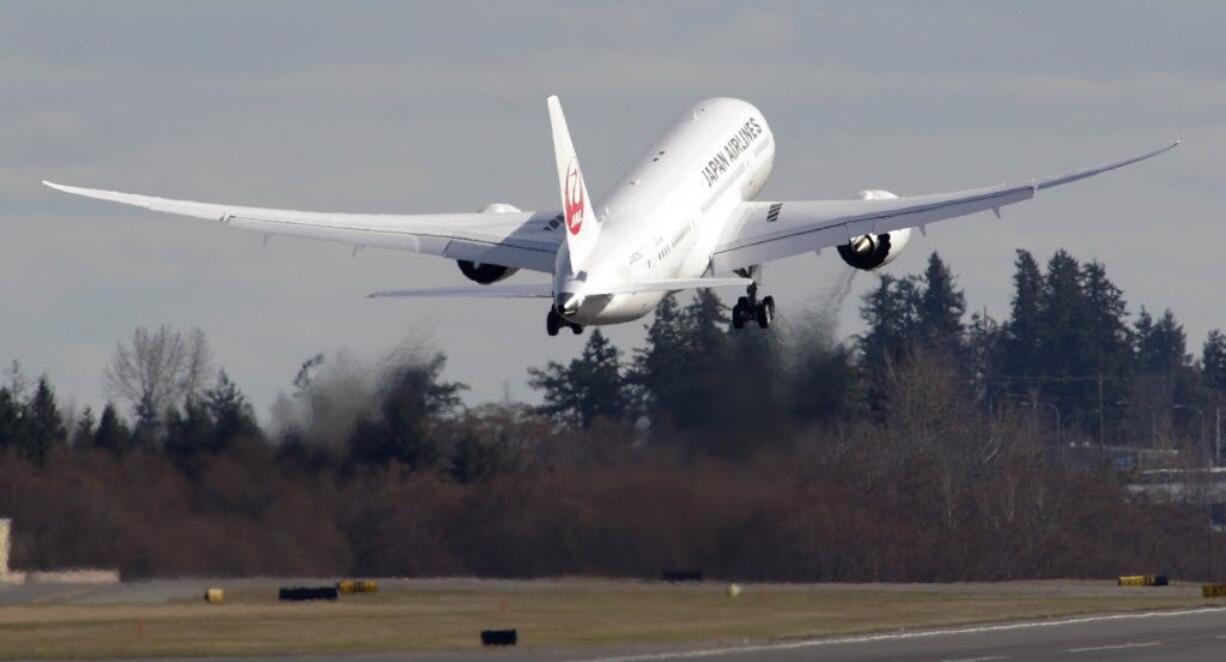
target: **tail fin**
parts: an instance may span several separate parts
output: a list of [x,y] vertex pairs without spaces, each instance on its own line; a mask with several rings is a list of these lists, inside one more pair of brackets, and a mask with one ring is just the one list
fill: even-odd
[[600,228],[592,208],[591,200],[584,182],[578,160],[558,98],[551,95],[547,100],[564,218],[567,234],[567,242],[572,273],[578,273],[595,247]]

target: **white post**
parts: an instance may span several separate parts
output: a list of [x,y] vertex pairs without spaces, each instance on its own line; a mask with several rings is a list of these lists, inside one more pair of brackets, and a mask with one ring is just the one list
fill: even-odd
[[4,580],[9,574],[10,531],[11,527],[11,520],[7,519],[0,519],[0,581]]
[[1215,443],[1215,466],[1220,466],[1221,462],[1222,423],[1222,411],[1220,405],[1216,410]]

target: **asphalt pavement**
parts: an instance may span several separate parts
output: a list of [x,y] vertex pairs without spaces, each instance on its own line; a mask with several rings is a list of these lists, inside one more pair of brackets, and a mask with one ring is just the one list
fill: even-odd
[[982,662],[1012,660],[1066,660],[1070,662],[1109,660],[1194,662],[1226,659],[1226,607],[1201,609],[1087,616],[1072,618],[829,638],[749,643],[728,642],[683,646],[624,646],[607,648],[569,649],[506,648],[466,652],[361,654],[355,655],[307,655],[259,658],[292,662],[387,662],[394,660],[438,662],[546,660],[585,662],[646,662],[701,659],[737,661],[813,660],[834,661],[909,661]]

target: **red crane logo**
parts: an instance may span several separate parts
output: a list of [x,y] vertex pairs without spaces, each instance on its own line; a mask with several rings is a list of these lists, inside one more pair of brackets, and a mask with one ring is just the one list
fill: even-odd
[[573,160],[567,172],[564,190],[565,197],[564,204],[565,221],[568,231],[573,235],[578,235],[581,229],[584,218],[585,198],[585,192],[577,164]]

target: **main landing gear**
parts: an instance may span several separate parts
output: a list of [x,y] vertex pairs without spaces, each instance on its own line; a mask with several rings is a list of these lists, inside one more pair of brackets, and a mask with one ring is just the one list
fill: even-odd
[[547,316],[546,327],[549,336],[557,336],[561,328],[569,328],[576,335],[581,334],[584,327],[576,323],[568,321],[559,315],[554,307],[551,308]]
[[774,318],[775,312],[775,303],[772,296],[767,296],[759,301],[757,297],[757,284],[753,283],[747,289],[747,296],[743,296],[738,299],[732,310],[732,323],[734,329],[742,329],[748,321],[756,321],[759,327],[763,329],[769,328]]

